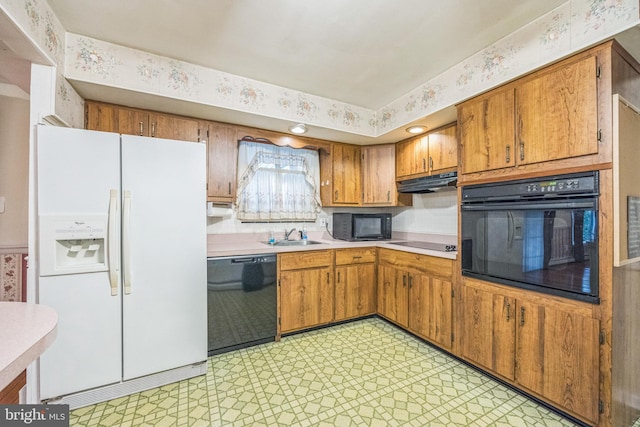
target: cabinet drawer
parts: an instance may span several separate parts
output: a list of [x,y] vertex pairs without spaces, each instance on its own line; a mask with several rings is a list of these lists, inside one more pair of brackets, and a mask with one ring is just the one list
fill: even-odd
[[376,261],[376,248],[372,247],[368,248],[336,249],[336,254],[335,265],[342,265],[362,263],[371,263]]
[[450,278],[453,273],[453,261],[448,259],[397,250],[385,249],[380,249],[379,254],[379,264],[386,264],[404,270],[438,276],[444,278]]
[[295,270],[315,267],[332,266],[332,255],[330,250],[323,250],[321,251],[301,251],[293,253],[278,254],[278,266],[280,270]]

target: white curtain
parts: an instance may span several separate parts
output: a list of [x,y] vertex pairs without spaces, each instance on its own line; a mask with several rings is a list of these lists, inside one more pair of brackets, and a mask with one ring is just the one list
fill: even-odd
[[317,151],[304,149],[296,149],[260,143],[242,141],[239,145],[238,160],[238,187],[236,201],[238,219],[245,221],[269,221],[273,220],[294,221],[314,221],[320,209],[319,180],[319,157]]

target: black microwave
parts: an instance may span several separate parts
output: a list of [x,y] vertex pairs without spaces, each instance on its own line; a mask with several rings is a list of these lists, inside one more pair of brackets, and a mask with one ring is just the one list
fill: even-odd
[[385,213],[377,213],[373,214],[369,213],[333,213],[333,238],[338,239],[352,241],[385,240],[391,239],[392,229],[392,219],[391,214]]

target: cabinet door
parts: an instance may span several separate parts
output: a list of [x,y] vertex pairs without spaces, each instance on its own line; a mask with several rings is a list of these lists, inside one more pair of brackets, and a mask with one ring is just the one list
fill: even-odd
[[315,326],[331,322],[333,318],[334,302],[331,268],[326,267],[287,271],[282,271],[280,277],[281,331],[286,332]]
[[462,173],[470,173],[514,166],[515,162],[515,150],[513,146],[515,139],[514,114],[514,89],[509,89],[494,91],[461,104],[458,108],[458,125],[460,129],[460,138],[462,169]]
[[514,380],[515,344],[515,301],[511,298],[470,287],[464,285],[463,292],[464,315],[463,320],[462,352],[463,356],[510,380]]
[[518,302],[519,323],[517,337],[517,366],[516,379],[519,384],[544,396],[569,411],[596,423],[598,419],[599,377],[599,323],[596,319],[531,303]]
[[516,87],[517,139],[518,164],[527,164],[598,153],[597,126],[597,97],[596,56],[591,56],[540,76]]
[[335,272],[335,320],[337,321],[372,314],[376,311],[376,271],[375,264],[355,264],[336,267]]
[[234,200],[236,191],[237,145],[237,132],[235,127],[213,123],[209,123],[208,127],[207,146],[208,151],[207,160],[208,168],[207,190],[208,201],[231,202]]
[[425,175],[428,171],[429,141],[427,135],[421,136],[397,143],[396,148],[396,178],[406,178],[415,175]]
[[196,142],[200,142],[200,124],[199,120],[176,116],[154,113],[150,114],[151,130],[151,136],[154,137],[179,140]]
[[118,133],[118,107],[111,105],[88,101],[86,101],[85,104],[86,113],[85,120],[85,129],[92,130]]
[[332,148],[333,180],[333,202],[337,204],[360,204],[361,196],[361,183],[360,178],[361,174],[360,163],[360,146],[344,144],[334,144]]
[[395,205],[397,200],[397,196],[395,176],[395,145],[380,145],[378,146],[372,146],[362,147],[362,161],[363,179],[362,183],[363,189],[363,204],[386,205]]
[[379,266],[378,273],[379,274],[378,311],[380,314],[404,327],[408,327],[408,315],[409,311],[408,304],[408,273],[404,271],[388,266]]
[[414,274],[410,276],[409,287],[409,294],[408,309],[409,313],[408,326],[411,331],[425,338],[430,338],[430,315],[432,303],[432,299],[431,288],[428,277],[420,275]]
[[431,302],[430,300],[429,321],[430,328],[428,337],[445,348],[450,348],[452,343],[452,282],[436,278],[429,278]]
[[123,134],[145,136],[151,136],[151,132],[149,124],[149,113],[145,111],[125,108],[118,108],[118,132]]
[[457,167],[457,148],[458,142],[456,132],[457,126],[452,126],[432,132],[428,136],[429,150],[428,148],[429,158],[429,168],[432,174],[437,174],[443,171],[453,169]]

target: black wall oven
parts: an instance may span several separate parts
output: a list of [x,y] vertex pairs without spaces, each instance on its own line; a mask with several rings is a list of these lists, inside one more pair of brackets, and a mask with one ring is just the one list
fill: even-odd
[[599,180],[598,171],[470,186],[463,187],[461,211],[462,261],[462,274],[466,276],[593,303],[599,303],[598,268],[598,208]]

